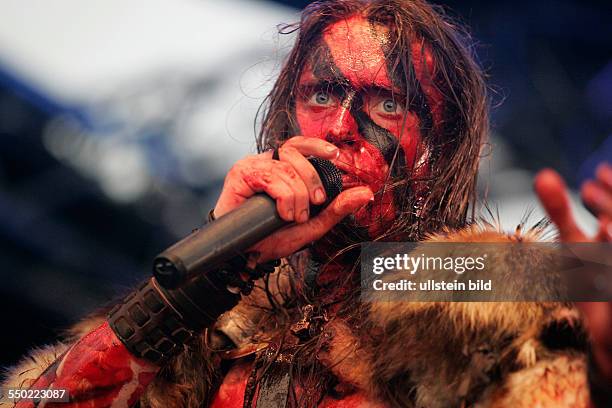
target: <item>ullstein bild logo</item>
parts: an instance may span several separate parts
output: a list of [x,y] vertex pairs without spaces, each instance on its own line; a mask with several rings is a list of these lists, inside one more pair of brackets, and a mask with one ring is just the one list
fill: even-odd
[[549,243],[389,243],[373,242],[362,244],[361,259],[361,299],[366,302],[387,301],[612,301],[612,243],[569,244]]
[[384,291],[388,290],[393,291],[417,290],[424,291],[439,291],[478,290],[492,290],[492,280],[469,280],[466,282],[460,282],[456,280],[451,282],[430,280],[418,282],[411,281],[406,279],[394,282],[386,282],[381,279],[377,279],[372,282],[372,288],[377,291]]

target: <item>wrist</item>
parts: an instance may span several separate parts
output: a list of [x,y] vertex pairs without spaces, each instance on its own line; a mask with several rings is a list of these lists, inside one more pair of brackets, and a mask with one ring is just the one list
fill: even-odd
[[[162,364],[183,351],[185,345],[199,336],[204,329],[213,326],[220,315],[233,308],[241,298],[241,294],[248,294],[253,286],[253,280],[273,271],[279,262],[275,261],[260,265],[252,269],[245,265],[245,258],[235,257],[235,264],[198,276],[177,289],[164,289],[153,277],[142,284],[136,291],[131,293],[111,310],[108,316],[109,324],[117,336],[133,355],[143,358],[156,364]],[[247,274],[246,281],[241,275]]]
[[219,316],[236,305],[241,296],[229,292],[216,276],[198,276],[179,289],[169,290],[162,288],[153,277],[143,284],[112,309],[108,316],[109,324],[117,336],[132,354],[159,365],[163,364],[184,350],[184,346],[200,335],[204,328],[212,326]]

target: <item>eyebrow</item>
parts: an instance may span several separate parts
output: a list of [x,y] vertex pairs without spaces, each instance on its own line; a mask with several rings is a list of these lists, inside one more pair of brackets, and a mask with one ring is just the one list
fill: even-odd
[[404,90],[401,89],[396,87],[391,88],[375,84],[366,88],[370,91],[382,94],[387,94],[393,96],[404,98],[408,97],[407,96]]

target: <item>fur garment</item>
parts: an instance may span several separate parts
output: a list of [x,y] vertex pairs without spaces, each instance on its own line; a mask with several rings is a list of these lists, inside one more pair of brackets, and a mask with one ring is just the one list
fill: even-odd
[[[322,325],[317,348],[310,355],[321,368],[321,372],[338,382],[363,391],[372,399],[388,406],[425,407],[588,407],[588,387],[586,381],[586,339],[580,315],[570,304],[525,302],[453,303],[419,302],[389,303],[380,302],[354,309],[360,318],[330,316]],[[281,333],[287,333],[304,312],[292,299],[297,290],[290,276],[296,271],[295,260],[293,269],[285,261],[267,282],[267,290],[259,283],[253,293],[220,318],[216,326],[160,371],[141,399],[141,407],[205,407],[223,376],[220,354],[212,351],[231,346],[235,357],[249,354],[259,345],[268,344]],[[7,371],[4,386],[27,387],[73,341],[103,322],[103,317],[94,317],[76,326],[67,342],[35,350],[15,367]],[[430,242],[527,242],[541,240],[542,228],[537,228],[524,232],[519,227],[514,234],[506,234],[489,224],[477,224],[459,231],[447,232],[430,237]]]

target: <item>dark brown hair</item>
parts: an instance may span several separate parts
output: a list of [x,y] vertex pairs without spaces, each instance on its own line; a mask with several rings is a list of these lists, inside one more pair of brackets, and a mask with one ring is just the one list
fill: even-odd
[[[436,122],[420,129],[430,155],[428,161],[430,171],[427,178],[418,180],[414,177],[402,180],[389,179],[385,188],[393,188],[398,206],[394,224],[386,228],[384,235],[372,238],[400,237],[405,240],[417,240],[444,227],[455,228],[463,226],[468,220],[468,210],[471,205],[473,218],[478,163],[480,150],[488,129],[488,99],[482,72],[476,61],[469,43],[469,36],[440,9],[421,0],[366,1],[362,0],[328,0],[311,3],[303,12],[299,24],[287,26],[280,33],[297,32],[297,39],[262,110],[262,126],[257,140],[259,151],[275,147],[293,135],[291,129],[298,129],[294,113],[299,78],[323,32],[331,23],[359,14],[372,23],[382,24],[389,28],[391,43],[387,55],[389,68],[405,76],[406,95],[410,97],[419,86],[414,74],[415,68],[411,47],[416,43],[421,45],[421,52],[429,52],[433,58],[433,77],[431,81],[443,99],[441,113]],[[420,183],[420,189],[415,189],[415,182]]]

